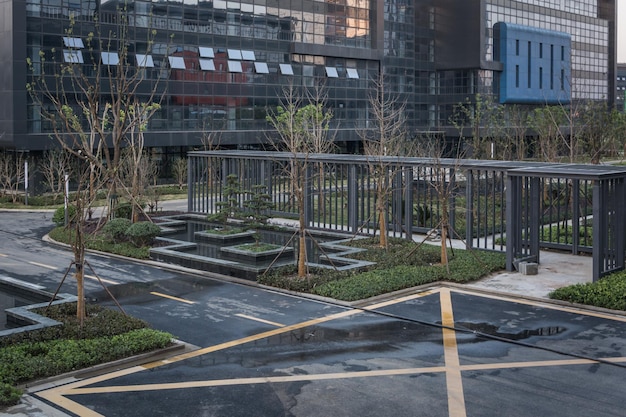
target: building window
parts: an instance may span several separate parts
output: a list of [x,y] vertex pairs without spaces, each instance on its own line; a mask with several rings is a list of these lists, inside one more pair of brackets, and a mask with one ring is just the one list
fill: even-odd
[[543,89],[543,69],[541,66],[539,69],[539,88],[542,89]]
[[71,50],[63,50],[64,58],[64,62],[69,63],[84,63],[83,58],[82,52],[81,51]]
[[110,65],[115,66],[119,64],[119,57],[117,52],[102,52],[101,55],[101,60],[103,65]]
[[215,67],[214,62],[212,59],[201,59],[199,60],[200,68],[201,70],[206,71],[215,71]]
[[515,70],[515,84],[516,88],[519,88],[520,74],[520,69],[519,65],[516,65]]
[[241,60],[242,58],[241,50],[229,49],[227,51],[229,60]]
[[254,51],[242,50],[241,53],[242,59],[248,61],[255,61],[256,59]]
[[540,43],[539,46],[539,58],[543,59],[543,43]]
[[185,63],[183,58],[181,57],[168,57],[170,68],[175,69],[182,69],[182,70],[186,69]]
[[292,64],[279,64],[279,67],[282,75],[294,75],[293,69],[291,65]]
[[259,62],[255,62],[254,64],[256,73],[263,74],[267,74],[269,73],[269,69],[267,63]]
[[332,78],[338,78],[338,75],[337,68],[333,67],[325,67],[327,77]]
[[80,49],[84,48],[84,44],[81,38],[69,37],[63,37],[63,42],[65,47],[71,48]]
[[241,73],[243,72],[242,65],[240,61],[228,60],[228,71],[231,72],[237,73]]
[[136,54],[136,56],[137,66],[142,67],[146,67],[153,68],[154,64],[153,59],[151,55],[140,54]]
[[519,56],[520,50],[520,41],[518,40],[514,41],[516,42],[515,49],[516,47],[516,56]]
[[348,68],[346,69],[347,73],[347,77],[350,78],[355,79],[359,79],[359,75],[357,69],[353,68]]
[[199,51],[200,57],[205,58],[214,58],[214,53],[213,48],[209,47],[199,47]]

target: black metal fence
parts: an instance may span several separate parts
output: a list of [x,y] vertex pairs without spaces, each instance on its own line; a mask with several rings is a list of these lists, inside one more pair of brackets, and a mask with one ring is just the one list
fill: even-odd
[[[373,234],[379,232],[378,203],[383,206],[389,235],[411,239],[414,233],[429,233],[440,228],[445,206],[449,217],[447,222],[453,238],[463,240],[468,248],[508,252],[508,268],[513,270],[521,259],[539,261],[539,248],[566,250],[574,254],[589,253],[594,256],[594,279],[624,267],[624,198],[624,183],[626,168],[602,166],[470,160],[393,157],[370,158],[360,155],[315,154],[303,155],[274,152],[230,151],[203,151],[189,153],[189,211],[195,213],[215,213],[224,209],[225,200],[235,201],[242,209],[261,192],[268,195],[272,205],[267,214],[276,217],[298,218],[298,206],[293,187],[301,187],[305,202],[304,217],[307,227],[358,234]],[[291,174],[296,164],[306,163],[305,174],[296,183]],[[229,175],[236,180],[227,181]]]

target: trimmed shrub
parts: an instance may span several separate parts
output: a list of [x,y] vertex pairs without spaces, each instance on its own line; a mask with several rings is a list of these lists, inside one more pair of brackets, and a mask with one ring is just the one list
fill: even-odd
[[[65,207],[61,207],[56,209],[53,215],[52,221],[58,226],[65,226]],[[71,224],[75,219],[77,211],[76,207],[72,205],[68,205],[68,219]]]
[[151,245],[154,239],[159,235],[161,230],[159,226],[151,222],[136,222],[127,229],[126,234],[129,239],[135,246],[140,247],[147,246]]
[[126,218],[116,218],[107,222],[102,229],[102,233],[111,241],[115,243],[123,242],[128,240],[127,231],[132,224],[131,220]]
[[115,207],[114,212],[114,217],[117,218],[123,218],[128,219],[130,220],[132,216],[132,205],[129,203],[120,203]]
[[0,406],[9,406],[17,404],[22,395],[22,391],[14,387],[10,384],[2,382],[0,382]]

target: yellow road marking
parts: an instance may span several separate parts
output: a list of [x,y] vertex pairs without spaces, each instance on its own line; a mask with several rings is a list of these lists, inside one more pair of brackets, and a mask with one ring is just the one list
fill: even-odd
[[0,257],[8,257],[8,255],[0,253]]
[[[65,397],[66,395],[118,392],[145,391],[202,387],[253,384],[279,382],[325,380],[332,379],[376,377],[425,373],[438,373],[445,372],[448,392],[449,416],[466,416],[461,375],[461,371],[468,371],[536,367],[579,365],[597,363],[597,361],[585,359],[576,359],[541,361],[466,365],[460,365],[455,334],[452,329],[443,329],[445,366],[441,366],[390,370],[380,370],[352,373],[339,373],[253,378],[243,378],[220,380],[192,381],[176,383],[82,388],[87,385],[91,385],[149,369],[214,352],[333,320],[359,314],[362,310],[354,309],[287,326],[180,355],[167,359],[129,368],[81,381],[76,382],[39,392],[38,395],[78,415],[92,417],[100,417],[101,415]],[[368,306],[365,311],[371,310],[440,292],[442,322],[443,326],[454,327],[450,289],[443,288],[412,295]],[[614,362],[626,362],[626,357],[620,358],[607,358],[602,360]],[[502,298],[507,301],[517,302],[509,299]]]
[[150,292],[150,294],[157,296],[162,297],[181,302],[189,304],[195,304],[196,302],[177,297],[157,292]]
[[453,329],[454,325],[454,321],[450,290],[446,288],[442,288],[440,292],[440,303],[442,323],[444,357],[446,372],[446,381],[448,400],[448,412],[451,417],[466,417],[466,411],[461,371],[456,339],[456,331]]
[[214,380],[190,381],[174,383],[146,384],[123,386],[80,388],[72,390],[71,395],[109,393],[117,393],[124,392],[166,390],[188,388],[211,387],[241,385],[248,385],[268,383],[277,383],[339,379],[363,378],[392,376],[411,375],[436,372],[445,372],[445,367],[437,366],[439,367],[430,367],[384,370],[378,370],[355,372],[349,372],[303,375],[303,374],[283,376],[242,378]]
[[250,316],[243,314],[235,314],[235,316],[255,321],[271,325],[278,327],[285,327],[285,325],[283,324],[278,323],[262,319],[256,317]]
[[52,270],[57,270],[57,268],[56,267],[45,264],[40,263],[32,261],[28,261],[29,264],[41,267]]
[[91,275],[85,275],[85,277],[97,281],[98,279],[103,282],[109,284],[113,285],[117,285],[118,283],[118,282],[111,280],[110,280],[103,278],[99,278],[95,276]]

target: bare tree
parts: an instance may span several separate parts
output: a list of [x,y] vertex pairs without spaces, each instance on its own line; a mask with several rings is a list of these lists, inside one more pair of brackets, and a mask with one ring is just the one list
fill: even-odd
[[172,164],[172,173],[174,178],[178,185],[180,190],[182,190],[187,181],[187,177],[188,163],[187,158],[178,157],[174,160]]
[[283,95],[275,112],[270,112],[267,117],[268,122],[275,128],[278,138],[272,141],[273,146],[278,150],[284,150],[292,155],[285,172],[291,187],[291,195],[296,204],[299,217],[298,228],[298,276],[303,277],[307,275],[307,253],[306,244],[307,226],[305,216],[306,183],[308,176],[310,154],[320,149],[322,138],[326,137],[328,122],[332,116],[324,107],[322,103],[309,101],[317,96],[303,97],[292,84],[283,89]]
[[47,187],[53,195],[55,200],[61,195],[63,194],[65,185],[64,176],[70,173],[72,168],[71,163],[72,158],[70,153],[63,149],[52,149],[44,152],[44,156],[39,163],[38,169],[44,177]]
[[[144,83],[144,71],[130,64],[129,47],[131,43],[127,5],[125,1],[117,10],[116,24],[105,31],[99,22],[95,22],[95,30],[86,37],[86,51],[88,56],[83,65],[82,51],[70,50],[64,53],[64,62],[57,62],[58,51],[40,52],[41,71],[35,71],[32,60],[28,60],[32,73],[27,89],[33,101],[41,110],[42,118],[50,124],[53,136],[65,150],[81,161],[79,171],[75,174],[80,178],[76,200],[77,216],[71,244],[73,252],[78,301],[77,316],[82,325],[85,316],[84,295],[85,233],[83,221],[95,200],[96,190],[103,185],[99,180],[98,172],[104,173],[110,203],[116,202],[117,188],[120,183],[119,170],[123,143],[126,138],[143,127],[153,112],[153,104],[160,102],[162,95],[157,94],[158,82]],[[77,22],[71,17],[63,35],[72,39]],[[146,42],[149,51],[154,43],[156,31],[147,30]],[[48,75],[46,61],[51,56],[54,72]],[[140,96],[146,105],[137,105]],[[106,63],[102,52],[109,54]],[[109,215],[113,212],[110,206]],[[139,66],[147,64],[139,62]]]
[[549,162],[557,162],[559,154],[559,145],[562,140],[562,133],[561,129],[566,120],[566,115],[562,106],[548,106],[534,109],[529,119],[530,124],[534,129],[537,135],[537,139],[538,155],[541,160]]
[[[440,232],[441,246],[440,261],[449,271],[448,242],[451,238],[454,231],[450,229],[450,202],[458,187],[456,176],[460,169],[462,159],[465,155],[460,148],[448,150],[438,137],[432,137],[426,136],[420,138],[417,153],[422,156],[429,158],[429,166],[422,168],[424,172],[422,176],[428,183],[430,187],[434,190],[438,201],[439,213],[439,221],[435,229]],[[451,154],[451,158],[447,158],[444,164],[444,155]],[[457,146],[462,145],[458,142]]]
[[19,187],[24,181],[25,172],[24,171],[24,157],[23,153],[17,152],[5,152],[0,152],[0,192],[11,197],[13,203],[16,203],[19,197]]
[[[128,49],[130,42],[127,4],[123,3],[117,10],[118,24],[105,34],[101,25],[96,23],[95,31],[88,36],[86,42],[89,56],[85,65],[75,58],[63,63],[56,61],[55,51],[51,52],[54,66],[58,71],[50,75],[44,71],[47,54],[41,51],[41,72],[32,78],[27,87],[33,102],[40,106],[43,119],[49,122],[54,136],[65,149],[80,158],[86,158],[106,175],[110,202],[115,201],[119,179],[119,168],[123,145],[127,137],[139,130],[144,129],[147,122],[157,109],[164,92],[158,93],[158,81],[149,84],[144,81],[145,71],[132,65]],[[146,41],[149,55],[156,36],[156,31],[148,29]],[[70,18],[69,25],[64,35],[70,37],[74,35],[75,22]],[[104,64],[101,52],[110,54]],[[147,64],[139,62],[140,67]]]
[[406,149],[406,136],[405,115],[406,102],[401,101],[399,96],[386,92],[384,78],[381,73],[378,79],[373,81],[374,91],[369,97],[370,111],[372,116],[371,123],[373,128],[365,130],[359,130],[358,133],[363,142],[364,153],[367,159],[368,168],[371,176],[374,180],[375,210],[377,218],[379,241],[380,247],[388,248],[388,225],[389,201],[393,188],[393,179],[400,168],[396,163],[398,158]]

